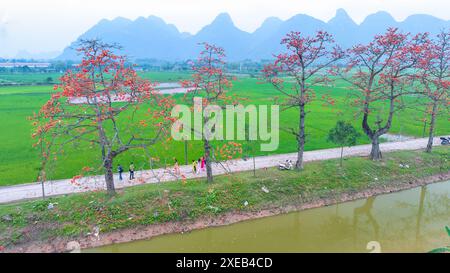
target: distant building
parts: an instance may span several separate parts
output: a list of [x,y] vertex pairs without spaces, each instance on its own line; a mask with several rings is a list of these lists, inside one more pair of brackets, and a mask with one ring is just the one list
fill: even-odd
[[0,63],[0,68],[18,68],[22,67],[37,68],[47,68],[51,66],[51,64],[49,63],[28,62],[2,62],[4,63]]

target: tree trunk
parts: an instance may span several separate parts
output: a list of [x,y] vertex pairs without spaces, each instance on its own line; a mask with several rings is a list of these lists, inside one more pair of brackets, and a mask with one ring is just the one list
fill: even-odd
[[107,158],[104,163],[105,173],[105,180],[108,194],[113,195],[116,193],[115,190],[113,172],[113,159],[111,158]]
[[297,170],[301,170],[303,167],[303,157],[305,141],[305,116],[306,116],[304,103],[300,107],[299,128],[299,130],[297,138],[298,142],[298,146],[297,161],[295,167]]
[[375,160],[380,160],[382,157],[381,151],[379,145],[379,139],[378,135],[376,135],[372,137],[372,146],[370,155],[370,159]]
[[[102,154],[103,164],[103,166],[105,170],[105,180],[107,191],[109,195],[113,195],[116,193],[115,191],[113,173],[113,157],[110,150],[107,146],[108,143],[104,128],[103,127],[103,123],[100,121],[97,125]],[[102,120],[101,119],[101,114],[99,109],[96,110],[98,120]]]
[[425,119],[424,124],[422,135],[423,139],[424,138],[426,133],[426,129],[427,123]]
[[204,142],[205,160],[207,176],[207,181],[208,183],[213,182],[213,178],[211,162],[211,157],[210,153],[211,147],[209,141],[205,139]]
[[429,135],[428,141],[426,149],[426,152],[430,153],[432,150],[434,134],[435,121],[437,108],[437,104],[436,100],[433,104],[433,105],[430,122]]
[[343,161],[343,151],[344,147],[342,145],[341,147],[340,162],[340,167],[342,167],[343,163],[342,165]]
[[391,89],[390,108],[389,113],[386,124],[381,128],[376,129],[378,130],[372,130],[368,123],[368,108],[366,105],[365,112],[363,118],[362,127],[365,134],[371,139],[372,145],[370,156],[370,159],[375,160],[381,160],[382,156],[379,144],[379,136],[380,136],[388,132],[391,127],[394,115],[395,109],[395,104],[394,104],[396,97],[392,95],[393,89]]
[[42,178],[41,183],[42,197],[44,200],[46,198],[45,193],[45,188],[44,184],[45,182]]

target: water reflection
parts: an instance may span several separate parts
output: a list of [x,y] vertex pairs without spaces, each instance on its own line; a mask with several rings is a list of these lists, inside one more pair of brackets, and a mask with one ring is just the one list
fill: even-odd
[[426,192],[426,186],[422,186],[420,192],[419,207],[417,215],[416,230],[416,248],[419,249],[420,247],[420,231],[422,219],[424,208],[424,203]]
[[[372,214],[372,209],[376,198],[377,197],[374,196],[367,198],[365,202],[362,206],[358,207],[355,208],[353,214],[353,225],[355,242],[356,244],[358,232],[358,223],[361,217],[364,216],[366,217],[368,222],[373,229],[374,233],[374,237],[373,240],[378,241],[379,239],[379,226],[376,220]],[[365,223],[362,225],[365,226]]]
[[449,208],[450,182],[448,181],[397,193],[393,193],[342,204],[238,223],[229,226],[210,228],[195,231],[185,234],[175,234],[160,236],[153,239],[109,246],[90,250],[86,252],[369,252],[366,248],[367,243],[371,241],[379,241],[384,252],[424,252],[449,243],[444,229],[444,225],[449,225],[450,214]]

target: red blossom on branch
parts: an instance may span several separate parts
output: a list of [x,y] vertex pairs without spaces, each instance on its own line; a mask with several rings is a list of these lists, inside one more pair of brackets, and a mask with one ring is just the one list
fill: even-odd
[[[375,36],[372,41],[367,44],[354,46],[347,51],[347,66],[343,68],[337,68],[334,72],[351,85],[353,100],[353,105],[357,107],[362,116],[362,129],[372,142],[371,159],[381,159],[381,154],[379,147],[379,137],[390,130],[394,114],[404,106],[400,97],[412,93],[412,87],[416,76],[416,68],[426,54],[429,42],[427,33],[413,36],[408,33],[401,33],[397,28],[389,28],[384,34]],[[382,107],[386,102],[389,106],[387,111]],[[368,121],[376,113],[376,117]]]
[[[51,139],[52,146],[43,150],[48,150],[57,146],[60,150],[64,145],[82,142],[88,142],[92,147],[97,146],[102,157],[101,165],[104,169],[107,188],[110,193],[114,193],[113,170],[113,161],[116,156],[133,148],[147,148],[154,144],[166,134],[173,120],[170,114],[174,101],[171,97],[161,95],[154,87],[156,85],[139,77],[133,67],[127,64],[125,57],[114,53],[121,48],[94,39],[81,41],[79,51],[83,58],[80,64],[72,71],[68,71],[61,77],[60,83],[54,87],[57,90],[34,117],[35,131],[32,136],[37,138],[39,143],[43,143],[42,139]],[[137,112],[145,112],[145,120],[137,118]],[[45,151],[44,161],[48,159],[49,152]]]
[[[330,34],[324,31],[319,31],[313,36],[306,36],[299,32],[290,32],[281,40],[281,44],[285,46],[286,50],[284,53],[277,54],[273,63],[266,65],[262,71],[264,78],[268,82],[278,91],[286,97],[282,105],[284,109],[293,108],[299,108],[299,125],[297,129],[291,128],[286,129],[296,137],[298,146],[298,155],[296,164],[296,168],[299,169],[303,167],[303,153],[306,135],[305,130],[305,122],[306,112],[305,107],[312,101],[317,99],[313,88],[320,85],[330,85],[333,81],[323,71],[329,70],[336,62],[344,57],[344,51],[334,44],[334,40]],[[334,105],[334,100],[328,96],[321,96],[329,105]]]

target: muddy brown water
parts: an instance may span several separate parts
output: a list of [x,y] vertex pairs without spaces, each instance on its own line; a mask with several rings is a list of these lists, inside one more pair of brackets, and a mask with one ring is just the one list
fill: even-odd
[[446,181],[400,192],[387,194],[335,205],[242,222],[225,226],[208,228],[181,234],[172,234],[159,236],[151,239],[111,245],[85,250],[85,252],[144,252],[148,253],[157,252],[370,252],[367,248],[369,242],[376,241],[375,245],[379,244],[382,252],[427,252],[434,248],[450,245],[450,241],[445,229],[446,225],[450,227],[450,181]]

